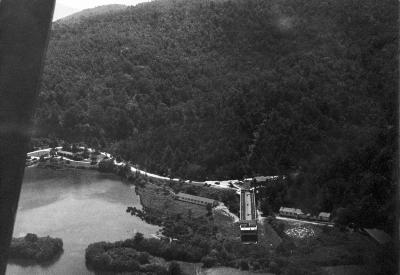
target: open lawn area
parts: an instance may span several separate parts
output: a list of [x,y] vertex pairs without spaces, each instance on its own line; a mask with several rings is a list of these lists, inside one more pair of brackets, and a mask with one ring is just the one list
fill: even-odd
[[265,245],[271,247],[271,249],[275,249],[282,243],[282,239],[276,232],[269,223],[265,221],[264,223],[259,223],[258,228],[259,228],[259,232],[258,236],[259,238],[259,242],[264,244]]
[[140,196],[141,202],[145,210],[149,212],[157,214],[163,216],[173,216],[177,215],[197,217],[204,216],[207,212],[206,207],[190,203],[179,201],[174,198],[170,190],[165,187],[161,187],[153,183],[146,183],[145,187],[138,186],[136,190]]

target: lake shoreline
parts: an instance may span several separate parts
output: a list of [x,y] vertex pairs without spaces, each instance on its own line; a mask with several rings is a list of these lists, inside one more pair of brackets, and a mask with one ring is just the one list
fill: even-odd
[[104,240],[112,242],[126,239],[131,237],[138,232],[146,233],[148,237],[158,232],[159,227],[147,223],[135,217],[130,216],[125,212],[127,205],[141,206],[140,201],[133,188],[113,173],[103,173],[93,170],[74,169],[56,170],[46,168],[32,167],[26,169],[14,229],[14,237],[25,236],[27,232],[32,232],[40,236],[55,236],[61,238],[64,244],[64,253],[57,259],[47,266],[33,265],[26,261],[9,261],[6,274],[59,274],[63,275],[76,274],[88,275],[95,273],[87,268],[84,257],[86,247],[91,243]]

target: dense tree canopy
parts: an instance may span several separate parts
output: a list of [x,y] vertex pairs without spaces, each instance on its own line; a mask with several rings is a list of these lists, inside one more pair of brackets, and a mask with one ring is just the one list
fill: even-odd
[[293,171],[302,172],[302,182],[288,186],[290,192],[282,193],[282,201],[295,202],[296,194],[312,205],[317,200],[316,209],[331,210],[339,206],[369,207],[387,205],[393,187],[392,171],[394,139],[385,138],[395,133],[395,111],[397,84],[397,21],[398,1],[390,0],[282,0],[278,1],[246,0],[214,1],[167,0],[151,2],[111,13],[84,18],[76,23],[55,22],[51,36],[40,99],[35,119],[38,137],[60,137],[69,141],[85,141],[93,146],[101,146],[154,172],[193,179],[220,178],[237,178],[259,174],[288,174]]

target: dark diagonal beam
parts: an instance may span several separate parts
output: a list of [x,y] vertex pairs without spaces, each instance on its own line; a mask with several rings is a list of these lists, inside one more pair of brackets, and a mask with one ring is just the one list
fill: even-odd
[[0,0],[0,7],[0,274],[4,274],[6,269],[8,253],[8,249],[12,236],[15,218],[23,176],[28,143],[30,138],[31,121],[38,92],[40,78],[52,20],[55,0]]

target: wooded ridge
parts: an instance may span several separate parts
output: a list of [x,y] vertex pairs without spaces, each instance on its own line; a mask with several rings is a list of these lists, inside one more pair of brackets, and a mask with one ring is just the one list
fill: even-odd
[[395,112],[397,84],[397,21],[398,1],[296,0],[266,1],[254,0],[212,1],[170,0],[149,2],[111,13],[87,17],[75,24],[56,22],[53,26],[39,102],[35,118],[36,137],[62,138],[71,142],[83,141],[93,147],[100,147],[157,173],[184,178],[204,180],[208,178],[241,178],[245,176],[297,174],[285,185],[263,201],[264,208],[293,205],[316,211],[341,209],[344,217],[353,217],[364,225],[380,225],[389,229],[394,221],[394,191],[393,170],[396,128]]

